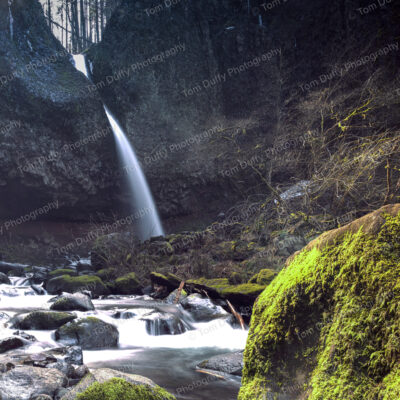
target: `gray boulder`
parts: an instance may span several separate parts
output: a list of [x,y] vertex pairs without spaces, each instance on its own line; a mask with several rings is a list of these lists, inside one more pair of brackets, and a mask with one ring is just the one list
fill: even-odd
[[61,326],[77,318],[75,314],[65,312],[45,311],[36,311],[26,314],[21,314],[14,317],[11,321],[12,327],[16,329],[33,330],[51,330],[56,329]]
[[30,366],[17,366],[4,373],[0,374],[0,388],[1,400],[31,400],[31,399],[41,395],[47,395],[54,398],[59,388],[67,386],[67,378],[63,373],[56,369],[38,368]]
[[64,311],[75,311],[73,310],[82,311],[91,311],[95,309],[93,304],[91,300],[87,295],[80,293],[76,293],[72,294],[68,293],[64,293],[57,298],[50,308],[51,310]]
[[55,335],[55,339],[65,345],[73,346],[76,345],[80,346],[84,349],[91,349],[114,348],[118,346],[119,334],[118,330],[115,326],[94,317],[88,317],[67,323],[56,330]]
[[0,284],[11,284],[11,282],[7,275],[1,272],[0,273]]
[[198,368],[211,370],[233,375],[241,376],[244,364],[243,359],[243,352],[236,352],[234,353],[230,353],[214,356],[209,359],[202,362],[198,365]]
[[24,346],[24,342],[21,338],[15,337],[9,337],[0,340],[0,353],[4,353],[10,350],[12,350]]
[[229,317],[230,314],[226,311],[220,306],[215,304],[208,298],[204,298],[199,294],[191,294],[186,298],[181,301],[181,305],[188,311],[189,311],[194,319],[199,322],[204,321],[209,321],[218,318],[225,317]]

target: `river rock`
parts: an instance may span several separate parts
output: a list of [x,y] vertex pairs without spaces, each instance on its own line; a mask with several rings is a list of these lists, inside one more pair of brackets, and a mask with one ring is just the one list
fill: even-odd
[[64,312],[40,311],[36,311],[26,314],[21,314],[14,317],[11,321],[12,327],[16,329],[35,330],[51,330],[56,329],[61,326],[71,321],[76,318],[76,315],[70,313]]
[[35,292],[36,294],[41,295],[46,295],[47,293],[45,289],[40,285],[38,285],[32,284],[31,287]]
[[213,319],[224,317],[228,317],[229,313],[225,311],[222,307],[215,304],[208,298],[204,298],[199,294],[195,293],[190,295],[181,302],[182,306],[191,313],[192,317],[197,321],[209,321]]
[[7,275],[1,272],[0,273],[0,284],[11,284],[11,282]]
[[129,382],[136,385],[146,385],[152,387],[156,387],[156,384],[151,380],[147,378],[137,375],[125,373],[116,370],[105,368],[101,368],[99,369],[91,370],[78,384],[69,390],[69,392],[62,397],[61,400],[75,400],[78,394],[83,392],[91,385],[96,382],[103,383],[113,378],[120,378],[124,379]]
[[109,290],[104,283],[99,277],[86,275],[74,277],[74,276],[63,275],[49,280],[46,285],[46,289],[49,294],[60,294],[64,292],[74,293],[78,292],[82,292],[88,290],[94,295],[92,296],[97,296],[109,294]]
[[0,353],[4,353],[10,350],[12,350],[24,346],[24,342],[21,338],[15,337],[9,337],[0,340]]
[[26,265],[10,263],[0,261],[0,272],[6,274],[7,274],[11,271],[13,276],[23,276],[25,273],[25,269]]
[[113,348],[117,347],[119,338],[119,333],[116,327],[97,318],[92,317],[88,317],[67,323],[56,330],[55,335],[56,340],[66,345],[78,345],[85,349],[90,349]]
[[43,267],[33,266],[31,271],[32,275],[30,278],[30,282],[34,284],[39,285],[46,281],[48,279],[48,275],[50,271],[50,269],[46,267]]
[[73,310],[82,311],[91,311],[95,309],[93,304],[91,300],[87,295],[80,293],[76,293],[72,294],[68,293],[64,293],[57,298],[50,308],[51,310],[64,311],[75,311]]
[[151,312],[140,319],[146,322],[146,329],[149,334],[154,336],[167,335],[176,335],[181,334],[192,328],[176,316],[172,314],[163,313],[157,312]]
[[233,353],[229,353],[215,356],[208,359],[202,362],[198,366],[198,368],[211,370],[225,373],[233,375],[241,376],[244,364],[243,357],[243,352],[237,352]]
[[47,395],[54,399],[58,389],[67,385],[67,379],[65,375],[56,369],[38,368],[30,366],[16,366],[16,367],[0,375],[0,392],[1,400],[30,400],[40,395]]
[[[174,304],[176,300],[178,293],[179,289],[176,289],[168,295],[164,300],[167,304]],[[178,303],[181,303],[187,296],[187,294],[185,290],[182,290],[180,295]]]

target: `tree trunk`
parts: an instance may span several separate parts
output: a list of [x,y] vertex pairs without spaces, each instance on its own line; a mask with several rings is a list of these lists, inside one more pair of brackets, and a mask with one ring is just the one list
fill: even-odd
[[51,0],[48,0],[47,3],[48,13],[47,11],[48,20],[48,24],[50,28],[51,32],[52,30],[52,24],[51,7]]

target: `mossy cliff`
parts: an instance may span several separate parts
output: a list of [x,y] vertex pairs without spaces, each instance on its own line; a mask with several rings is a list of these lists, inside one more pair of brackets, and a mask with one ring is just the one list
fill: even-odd
[[390,205],[382,208],[342,228],[327,232],[312,242],[302,251],[294,257],[259,297],[254,307],[249,336],[245,352],[245,366],[239,400],[276,399],[341,400],[346,399],[361,400],[387,400],[400,398],[400,370],[398,362],[400,354],[400,278],[400,205]]

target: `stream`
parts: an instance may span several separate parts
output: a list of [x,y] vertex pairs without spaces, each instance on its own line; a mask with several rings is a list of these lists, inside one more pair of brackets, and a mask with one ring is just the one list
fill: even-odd
[[[218,318],[209,322],[195,323],[190,314],[180,306],[167,304],[161,301],[157,301],[148,296],[111,296],[114,298],[92,300],[96,310],[87,312],[73,311],[78,317],[93,316],[118,327],[119,335],[118,349],[83,350],[84,362],[89,368],[111,368],[127,373],[133,373],[147,377],[180,399],[204,400],[208,399],[231,400],[236,399],[240,386],[240,377],[222,373],[224,379],[196,371],[196,365],[212,356],[243,350],[246,342],[247,332],[240,329],[235,329],[227,322],[227,318]],[[38,295],[32,288],[26,278],[10,277],[12,285],[0,284],[0,311],[11,317],[18,314],[39,310],[50,310],[52,295]],[[161,334],[157,317],[149,323],[141,318],[153,312],[167,313],[175,315],[183,326],[189,329],[183,333],[177,334]],[[26,354],[63,346],[54,340],[54,331],[23,331],[36,337],[37,341],[22,349]],[[11,336],[17,330],[6,327],[0,330],[0,339]]]

